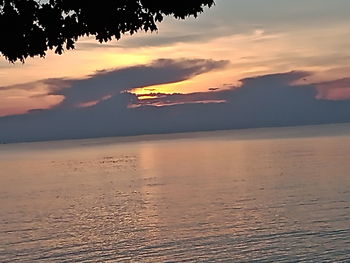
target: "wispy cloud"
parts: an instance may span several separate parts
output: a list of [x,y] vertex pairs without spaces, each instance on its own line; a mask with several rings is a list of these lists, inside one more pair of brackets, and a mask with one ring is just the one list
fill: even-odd
[[[42,100],[46,97],[57,98],[55,101],[62,101],[54,107],[65,108],[93,105],[109,97],[117,95],[122,92],[129,91],[135,88],[177,82],[193,78],[195,76],[225,68],[230,62],[223,60],[189,59],[158,59],[149,64],[140,65],[129,67],[101,70],[84,78],[75,79],[69,78],[53,78],[27,83],[8,86],[0,87],[0,98],[4,104],[11,105],[13,100],[8,97],[8,93],[26,95],[31,100]],[[5,109],[2,109],[3,112],[9,112]]]
[[142,65],[125,68],[99,71],[85,79],[74,80],[70,80],[70,85],[62,89],[56,89],[48,94],[53,95],[60,95],[66,97],[59,106],[61,107],[74,106],[93,101],[100,100],[107,96],[114,96],[124,91],[128,91],[136,88],[155,85],[177,82],[189,79],[197,75],[203,74],[214,70],[221,69],[228,65],[228,61],[219,61],[199,59],[181,59],[177,60],[165,59],[159,59],[148,65]]

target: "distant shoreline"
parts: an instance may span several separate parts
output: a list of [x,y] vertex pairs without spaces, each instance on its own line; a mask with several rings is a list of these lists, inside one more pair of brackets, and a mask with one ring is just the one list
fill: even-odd
[[[350,123],[335,123],[331,124],[321,124],[309,125],[269,127],[250,128],[228,129],[215,130],[193,131],[166,133],[140,134],[141,135],[123,135],[100,137],[78,138],[67,138],[47,140],[20,141],[12,142],[0,141],[0,151],[3,146],[13,145],[15,144],[19,145],[37,143],[46,143],[50,142],[54,143],[58,143],[62,145],[68,145],[74,142],[80,142],[88,144],[86,145],[91,145],[93,140],[101,140],[96,144],[123,143],[141,142],[184,139],[202,138],[215,138],[218,133],[223,134],[228,134],[233,138],[239,140],[270,139],[292,138],[307,137],[318,137],[335,135],[339,136],[344,135],[350,135]],[[322,128],[320,129],[314,129],[316,128]]]

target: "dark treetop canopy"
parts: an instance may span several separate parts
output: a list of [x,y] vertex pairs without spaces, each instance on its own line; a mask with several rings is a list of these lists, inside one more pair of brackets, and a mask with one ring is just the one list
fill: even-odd
[[39,56],[44,57],[48,49],[55,49],[56,53],[61,54],[66,49],[73,49],[75,41],[80,37],[94,35],[99,42],[107,42],[113,38],[120,39],[122,34],[128,33],[133,34],[139,30],[152,31],[157,30],[156,22],[161,22],[164,16],[171,15],[182,20],[189,16],[196,16],[203,11],[204,6],[210,7],[214,4],[214,0],[124,0],[42,0],[0,0],[0,26],[2,33],[0,44],[0,51],[11,63],[19,60],[23,62],[28,57]]

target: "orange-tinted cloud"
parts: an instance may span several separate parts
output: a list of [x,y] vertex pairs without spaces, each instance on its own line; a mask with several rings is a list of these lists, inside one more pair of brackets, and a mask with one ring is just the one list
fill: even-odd
[[[105,99],[136,88],[184,81],[193,77],[213,71],[225,68],[229,62],[222,60],[218,61],[214,60],[198,59],[159,59],[147,64],[122,68],[103,70],[98,71],[85,78],[56,78],[48,79],[22,84],[0,87],[0,100],[2,100],[2,107],[0,107],[0,116],[13,114],[24,113],[29,110],[36,109],[44,109],[54,107],[86,107],[95,105]],[[21,103],[13,97],[21,98]]]
[[[243,79],[241,87],[232,87],[228,89],[188,94],[154,94],[158,100],[150,98],[142,100],[135,95],[128,92],[120,93],[89,107],[58,107],[48,110],[32,111],[25,115],[11,116],[0,118],[1,133],[0,140],[9,142],[17,141],[96,137],[162,133],[226,129],[302,125],[330,123],[349,122],[350,101],[320,100],[316,98],[317,91],[314,85],[309,84],[301,85],[292,84],[307,73],[300,72],[289,72],[289,73],[266,75],[253,78]],[[127,107],[138,103],[144,104],[137,107]],[[153,103],[164,105],[159,107]]]
[[338,80],[327,82],[316,84],[317,95],[316,96],[317,99],[328,100],[350,100],[350,78],[344,78]]

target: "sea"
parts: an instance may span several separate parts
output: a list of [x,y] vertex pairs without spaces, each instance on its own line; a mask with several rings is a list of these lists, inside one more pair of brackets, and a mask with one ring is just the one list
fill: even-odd
[[329,125],[221,131],[127,137],[7,144],[0,145],[0,262],[250,262],[350,262],[350,124]]

